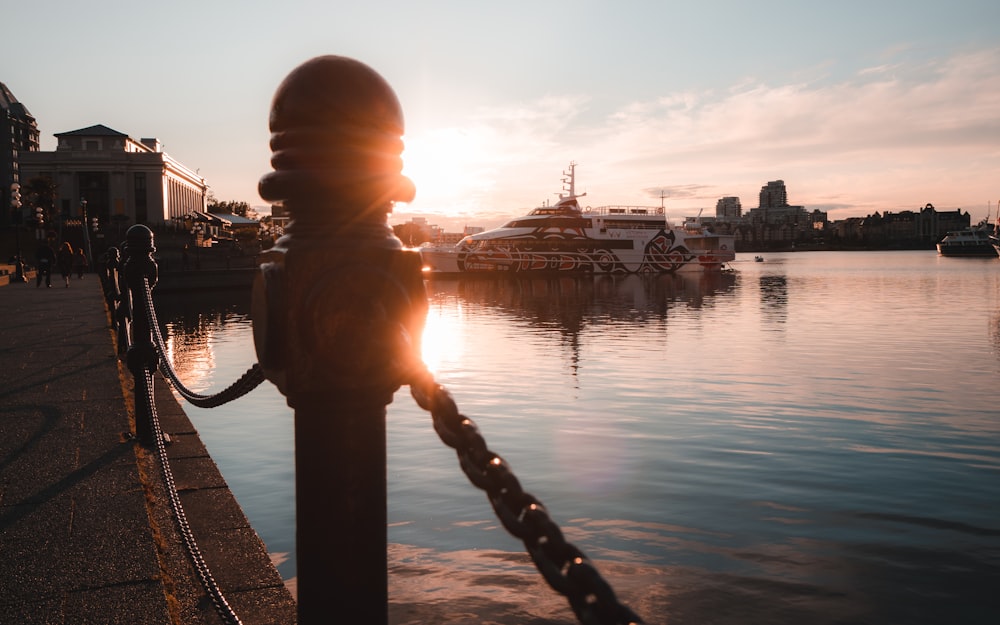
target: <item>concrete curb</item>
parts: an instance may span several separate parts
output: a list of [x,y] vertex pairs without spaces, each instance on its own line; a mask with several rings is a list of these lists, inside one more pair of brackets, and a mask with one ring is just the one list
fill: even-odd
[[[216,623],[220,622],[189,561],[173,518],[169,513],[165,488],[154,454],[122,435],[134,430],[123,389],[131,377],[118,362],[97,276],[90,274],[66,287],[55,281],[52,288],[13,283],[0,289],[0,495],[0,622],[31,624],[67,623],[178,624]],[[182,501],[205,560],[242,623],[287,625],[295,622],[295,603],[195,430],[162,378],[157,378],[155,398],[161,424],[175,442],[167,449]]]

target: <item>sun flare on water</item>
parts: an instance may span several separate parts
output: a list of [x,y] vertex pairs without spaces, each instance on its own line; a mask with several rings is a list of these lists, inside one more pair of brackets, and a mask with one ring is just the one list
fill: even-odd
[[421,353],[424,364],[432,374],[438,374],[444,364],[462,360],[462,343],[455,334],[454,330],[457,324],[444,317],[441,309],[432,307],[427,314],[421,341]]

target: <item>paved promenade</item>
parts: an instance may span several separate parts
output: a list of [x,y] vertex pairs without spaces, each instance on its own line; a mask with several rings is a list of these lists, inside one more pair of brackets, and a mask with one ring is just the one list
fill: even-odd
[[[156,456],[122,435],[132,430],[123,387],[130,388],[131,376],[118,361],[98,279],[93,273],[64,287],[59,276],[50,287],[15,283],[0,287],[0,624],[213,624],[221,622],[200,585],[185,552],[169,507]],[[174,440],[168,453],[187,516],[210,569],[237,615],[245,624],[293,625],[296,605],[186,416],[158,375],[156,401],[161,424]]]

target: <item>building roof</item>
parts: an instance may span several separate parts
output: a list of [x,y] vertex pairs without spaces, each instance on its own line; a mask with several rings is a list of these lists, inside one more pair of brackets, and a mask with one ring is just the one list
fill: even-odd
[[60,133],[56,133],[54,137],[73,136],[107,136],[128,137],[128,135],[112,129],[100,124],[81,129]]
[[235,226],[250,225],[258,225],[259,221],[234,214],[224,213],[206,213],[214,218],[227,222],[231,225]]
[[25,106],[17,100],[17,99],[4,83],[0,82],[0,109],[7,110],[16,116],[24,118],[33,118]]

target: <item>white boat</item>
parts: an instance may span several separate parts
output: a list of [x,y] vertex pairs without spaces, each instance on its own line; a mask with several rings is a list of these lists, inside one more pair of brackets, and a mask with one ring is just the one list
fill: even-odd
[[531,274],[545,272],[588,273],[660,273],[721,271],[725,264],[735,259],[735,236],[713,233],[696,218],[678,227],[670,224],[662,207],[621,206],[581,207],[575,188],[575,163],[570,163],[568,172],[563,172],[563,192],[555,204],[542,206],[497,228],[465,237],[455,246],[427,245],[420,248],[423,264],[428,272],[450,274],[483,273]]
[[945,256],[984,257],[996,257],[1000,252],[994,244],[995,239],[983,223],[977,226],[958,231],[950,231],[937,245],[937,249],[940,255]]
[[998,256],[1000,256],[1000,201],[998,201],[998,212],[992,235],[990,235],[990,239],[993,246]]

